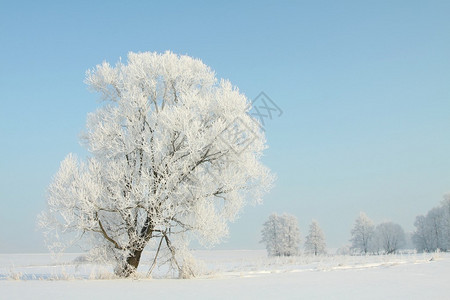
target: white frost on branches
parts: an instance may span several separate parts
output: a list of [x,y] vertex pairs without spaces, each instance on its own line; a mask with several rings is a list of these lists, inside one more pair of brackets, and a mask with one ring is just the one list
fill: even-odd
[[351,231],[351,240],[352,244],[351,248],[361,253],[367,254],[370,251],[374,241],[374,237],[375,227],[373,221],[362,211],[357,219],[356,218],[355,224]]
[[412,237],[412,239],[418,251],[432,252],[437,250],[444,251],[450,250],[450,195],[445,195],[443,201],[440,206],[432,208],[425,216],[421,215],[417,216],[414,224],[416,229]]
[[[217,80],[213,71],[199,60],[167,52],[163,54],[151,53],[129,53],[127,65],[120,60],[114,67],[105,62],[87,73],[86,82],[92,90],[99,93],[105,102],[97,111],[88,115],[87,128],[82,141],[92,155],[84,163],[70,153],[63,161],[49,188],[48,209],[40,218],[40,224],[57,240],[52,246],[63,247],[73,242],[81,243],[93,253],[115,261],[118,265],[117,274],[127,276],[137,268],[141,253],[150,241],[156,246],[161,245],[168,249],[179,271],[183,270],[176,260],[176,246],[172,242],[172,236],[189,232],[206,245],[218,243],[228,232],[227,222],[233,221],[247,200],[260,202],[263,194],[270,188],[273,178],[259,160],[266,146],[264,136],[259,126],[248,114],[250,101],[226,80]],[[63,242],[62,233],[72,237],[69,242]]]
[[269,256],[289,256],[298,255],[299,251],[300,237],[300,232],[297,218],[295,216],[287,214],[280,215],[274,214],[270,215],[268,220],[263,225],[261,242],[266,244],[266,248]]
[[323,232],[318,223],[316,220],[313,220],[311,224],[309,229],[309,233],[306,237],[305,246],[305,252],[309,254],[318,255],[325,254],[326,252],[326,247],[325,238]]
[[393,254],[402,247],[405,243],[405,234],[403,228],[398,224],[391,222],[384,222],[376,226],[375,233],[376,244],[379,248],[383,249],[385,254]]

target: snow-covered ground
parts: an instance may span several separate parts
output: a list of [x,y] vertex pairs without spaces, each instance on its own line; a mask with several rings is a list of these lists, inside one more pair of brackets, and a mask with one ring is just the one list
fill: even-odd
[[151,261],[151,253],[146,253],[139,270],[140,276],[133,279],[111,279],[112,268],[84,263],[79,254],[65,254],[56,261],[48,254],[0,254],[0,299],[142,299],[147,298],[168,299],[308,299],[448,299],[450,294],[450,253],[424,254],[411,254],[380,256],[341,256],[274,258],[266,258],[266,251],[194,251],[194,256],[204,262],[204,275],[194,279],[167,279],[165,270],[155,270],[154,279],[144,278]]

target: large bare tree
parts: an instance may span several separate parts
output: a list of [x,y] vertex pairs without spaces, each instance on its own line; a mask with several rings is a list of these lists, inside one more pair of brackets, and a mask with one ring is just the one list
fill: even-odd
[[48,210],[41,215],[41,223],[56,240],[52,247],[68,246],[76,242],[84,245],[93,255],[116,262],[116,274],[127,277],[137,269],[142,252],[151,240],[158,250],[163,247],[170,252],[172,265],[182,273],[184,263],[177,258],[177,246],[173,240],[179,234],[189,234],[205,244],[216,244],[227,234],[227,222],[232,221],[245,203],[249,200],[259,202],[263,193],[270,187],[272,179],[268,169],[259,162],[266,142],[258,123],[247,114],[250,102],[229,81],[216,79],[214,72],[199,60],[167,52],[163,54],[151,53],[129,53],[127,65],[120,61],[113,67],[106,62],[87,72],[86,82],[93,91],[99,92],[105,102],[97,111],[88,115],[87,128],[82,141],[91,154],[84,163],[71,154],[63,161],[49,188],[48,199]]

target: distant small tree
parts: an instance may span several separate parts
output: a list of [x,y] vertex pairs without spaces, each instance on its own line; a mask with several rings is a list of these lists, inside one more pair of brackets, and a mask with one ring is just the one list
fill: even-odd
[[345,245],[337,249],[336,254],[339,255],[351,255],[351,245]]
[[445,247],[445,250],[448,251],[450,250],[450,194],[448,194],[444,196],[444,200],[441,204],[441,206],[443,210],[443,235]]
[[446,246],[447,242],[445,238],[445,212],[443,207],[435,207],[428,212],[426,218],[426,222],[428,227],[428,231],[431,237],[432,247],[434,251],[438,249],[444,251],[446,250]]
[[412,240],[416,248],[419,252],[429,252],[433,250],[432,240],[432,236],[427,225],[427,221],[425,216],[421,215],[418,215],[415,220],[414,225],[416,228],[412,236]]
[[261,242],[266,244],[266,248],[269,256],[290,256],[297,255],[299,251],[300,237],[300,232],[297,219],[295,216],[287,214],[280,215],[274,214],[270,215],[268,220],[263,225]]
[[383,249],[386,254],[390,254],[394,253],[402,247],[405,243],[405,233],[401,226],[392,222],[385,222],[378,225],[375,230],[376,240],[379,248]]
[[317,255],[324,254],[326,253],[326,245],[324,235],[317,221],[313,220],[311,224],[309,229],[309,233],[306,237],[305,245],[305,249],[306,253]]
[[365,254],[369,252],[370,248],[374,235],[374,231],[375,227],[371,219],[362,211],[357,219],[356,218],[355,224],[351,232],[352,236],[350,240],[352,244],[351,248]]

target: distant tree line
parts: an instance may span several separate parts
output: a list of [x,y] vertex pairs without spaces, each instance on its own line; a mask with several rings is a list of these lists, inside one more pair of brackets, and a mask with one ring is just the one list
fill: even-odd
[[385,222],[381,223],[376,226],[370,218],[362,211],[356,220],[351,232],[351,243],[350,251],[354,254],[358,253],[361,254],[391,254],[395,253],[406,244],[406,236],[402,227],[398,224],[391,222]]
[[[381,223],[377,225],[362,211],[357,218],[351,230],[351,245],[345,247],[338,250],[338,254],[395,254],[406,245],[406,235],[402,227],[398,224],[390,221]],[[415,229],[411,236],[411,240],[416,250],[420,252],[450,251],[450,194],[445,196],[440,205],[431,209],[424,215],[417,216],[414,223]],[[265,244],[269,256],[292,256],[300,254],[301,237],[297,217],[285,213],[280,215],[273,213],[263,225],[261,242]],[[305,253],[315,255],[326,254],[326,248],[325,237],[317,221],[313,220],[310,226],[308,235],[305,237],[304,248]]]
[[[361,213],[356,220],[351,232],[351,242],[350,253],[375,254],[382,252],[388,254],[396,252],[405,245],[405,234],[400,225],[390,222],[382,223],[375,227],[374,223],[369,219],[365,213]],[[417,216],[414,223],[415,229],[411,237],[412,243],[417,251],[422,252],[450,251],[450,195],[445,195],[443,200],[440,205],[431,209],[424,215]]]

